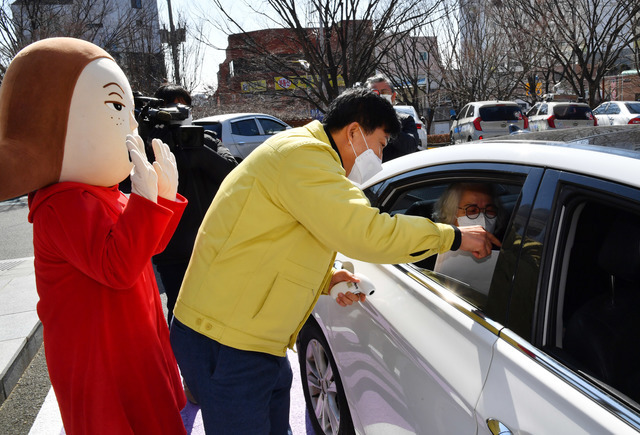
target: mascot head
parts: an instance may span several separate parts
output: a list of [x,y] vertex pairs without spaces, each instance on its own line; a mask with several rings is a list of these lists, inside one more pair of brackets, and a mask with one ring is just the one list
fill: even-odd
[[128,80],[109,54],[94,44],[73,38],[50,38],[31,44],[18,53],[8,68],[0,89],[0,200],[15,197],[60,181],[74,181],[100,186],[111,186],[123,180],[132,168],[126,146],[126,136],[138,128],[134,116],[134,100]]

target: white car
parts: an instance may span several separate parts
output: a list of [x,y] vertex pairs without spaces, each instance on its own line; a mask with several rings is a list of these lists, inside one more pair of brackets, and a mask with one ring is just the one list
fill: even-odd
[[195,125],[203,126],[205,130],[213,131],[222,142],[224,146],[228,148],[233,156],[239,161],[245,158],[258,146],[273,135],[281,131],[292,128],[283,121],[273,116],[260,113],[233,113],[201,118],[192,122]]
[[593,112],[598,121],[599,125],[615,125],[640,124],[640,101],[611,101],[609,102],[604,102],[594,109]]
[[[502,219],[495,233],[503,244],[486,260],[476,261],[468,256],[444,254],[415,264],[373,264],[338,255],[335,265],[367,276],[376,289],[364,302],[341,308],[330,296],[321,296],[297,339],[301,378],[309,415],[316,434],[631,434],[640,430],[640,230],[640,125],[541,132],[483,142],[483,147],[465,144],[440,148],[395,159],[364,187],[365,194],[381,213],[432,216],[434,204],[448,185],[463,182],[485,182],[494,188]],[[552,133],[574,143],[535,141],[538,136]],[[588,144],[621,145],[621,150]]]
[[594,116],[591,109],[586,103],[555,101],[549,102],[538,102],[526,113],[529,120],[529,129],[532,131],[541,131],[551,129],[557,129],[583,127],[598,125],[598,121]]
[[493,101],[482,101],[469,103],[462,108],[458,114],[452,117],[452,124],[450,130],[450,140],[451,144],[486,139],[492,137],[508,134],[511,128],[515,127],[525,131],[528,127],[528,120],[524,115],[520,106],[516,102],[495,100]]
[[397,112],[410,115],[412,116],[415,122],[419,137],[420,141],[420,149],[427,149],[427,134],[426,127],[418,115],[414,107],[409,105],[395,105],[394,108]]

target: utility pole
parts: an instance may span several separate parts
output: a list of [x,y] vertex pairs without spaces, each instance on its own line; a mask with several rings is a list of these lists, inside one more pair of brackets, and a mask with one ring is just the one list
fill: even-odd
[[180,72],[180,68],[178,48],[178,44],[176,34],[176,30],[174,24],[172,12],[171,0],[167,0],[168,8],[169,22],[170,28],[169,41],[171,48],[174,67],[174,76],[175,84],[182,85],[181,81]]

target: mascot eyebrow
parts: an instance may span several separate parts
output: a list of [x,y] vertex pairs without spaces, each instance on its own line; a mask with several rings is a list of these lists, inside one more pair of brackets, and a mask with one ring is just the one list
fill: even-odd
[[[110,82],[103,86],[103,88],[107,88],[109,86],[114,85],[118,87],[122,92],[123,94],[125,93],[121,86],[115,82]],[[108,95],[114,94],[118,95],[120,98],[124,98],[122,96],[114,92],[113,92]]]

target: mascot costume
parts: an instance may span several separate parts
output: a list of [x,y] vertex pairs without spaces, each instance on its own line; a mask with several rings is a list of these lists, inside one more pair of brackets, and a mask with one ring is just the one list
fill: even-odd
[[[36,282],[39,296],[37,311],[42,322],[46,361],[67,434],[186,434],[179,411],[187,404],[173,353],[150,258],[163,250],[171,237],[187,202],[177,192],[177,173],[174,156],[160,140],[153,143],[157,161],[149,165],[141,138],[135,134],[134,99],[126,76],[107,52],[88,42],[71,38],[50,38],[26,46],[11,62],[0,89],[0,201],[29,193],[29,220],[33,225]],[[131,173],[132,192],[129,198],[118,190],[118,184]]]

